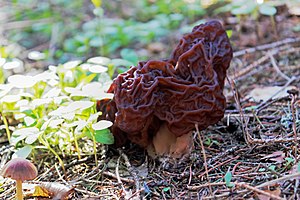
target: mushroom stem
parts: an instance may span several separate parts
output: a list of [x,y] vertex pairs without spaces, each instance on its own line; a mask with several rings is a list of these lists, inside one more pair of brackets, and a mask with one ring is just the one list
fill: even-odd
[[20,180],[16,180],[16,199],[19,200],[23,200],[23,196],[22,185],[22,181]]
[[179,158],[190,153],[193,147],[193,140],[192,131],[188,133],[178,137],[173,134],[168,128],[166,124],[164,124],[166,123],[162,124],[160,128],[154,137],[152,143],[153,141],[153,148],[155,149],[148,148],[148,153],[150,153],[150,155],[154,155],[152,151],[154,150],[154,153],[158,156],[168,155],[174,158]]

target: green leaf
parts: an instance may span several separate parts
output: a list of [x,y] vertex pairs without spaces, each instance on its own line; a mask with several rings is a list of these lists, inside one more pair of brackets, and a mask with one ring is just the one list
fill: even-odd
[[275,171],[276,167],[275,165],[271,165],[268,167],[271,171]]
[[265,4],[261,4],[261,6],[259,6],[259,12],[264,15],[272,16],[276,14],[277,11],[275,7]]
[[114,124],[110,121],[106,120],[100,120],[100,121],[94,124],[92,124],[92,128],[95,130],[103,130],[108,128]]
[[211,145],[212,141],[211,138],[207,138],[204,142],[205,145],[207,146]]
[[103,41],[101,37],[94,37],[89,41],[89,45],[92,47],[101,47],[103,45]]
[[27,158],[30,153],[31,153],[32,149],[33,149],[31,145],[27,145],[21,148],[16,152],[14,153],[13,157],[16,157]]
[[93,10],[94,15],[99,16],[99,17],[103,16],[104,12],[104,10],[100,7],[98,7]]
[[26,137],[25,142],[27,144],[32,144],[37,140],[39,136],[42,132],[39,133],[30,135]]
[[86,130],[85,132],[84,130],[84,135],[90,139],[94,139],[93,138],[92,135],[93,137],[93,132],[89,131],[91,130]]
[[288,162],[285,164],[287,166],[294,162],[294,159],[290,157],[288,157],[284,159]]
[[105,144],[113,144],[114,142],[114,138],[112,134],[108,129],[103,129],[105,130],[97,130],[95,133],[95,140],[100,143]]
[[34,118],[27,116],[25,118],[24,116],[24,121],[26,126],[29,127],[30,126],[34,126],[37,122]]
[[97,57],[93,57],[88,59],[87,61],[88,63],[92,63],[102,65],[107,65],[111,63],[111,59],[106,57],[102,57],[101,56]]
[[227,33],[228,38],[231,38],[232,34],[232,30],[226,30],[226,35]]
[[7,79],[9,83],[11,83],[14,87],[22,89],[23,88],[31,88],[37,83],[35,79],[33,78],[35,77],[23,75],[16,74],[18,75],[13,75],[9,77],[7,78],[9,79]]
[[163,192],[168,192],[170,189],[170,187],[165,187],[164,189],[163,187]]
[[291,29],[295,32],[300,32],[300,24],[295,26]]
[[92,81],[97,75],[98,74],[94,73],[92,74],[91,74],[86,77],[81,81],[85,81],[83,82],[88,83],[92,82]]
[[227,171],[224,177],[225,181],[227,187],[230,188],[234,186],[235,185],[231,182],[232,178],[232,173],[229,171]]
[[133,63],[127,60],[121,59],[113,59],[112,62],[113,65],[116,66],[124,66],[129,67],[135,65]]
[[256,4],[254,3],[247,2],[247,3],[241,6],[242,7],[237,7],[232,9],[231,12],[234,15],[245,15],[250,14],[254,12],[256,8]]
[[120,53],[122,58],[133,63],[135,66],[138,62],[138,57],[134,50],[126,48],[124,49],[122,49]]

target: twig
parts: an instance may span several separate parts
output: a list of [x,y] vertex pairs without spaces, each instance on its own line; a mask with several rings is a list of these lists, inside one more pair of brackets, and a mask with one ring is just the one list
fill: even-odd
[[257,186],[256,187],[256,188],[260,188],[273,185],[278,182],[283,181],[289,180],[292,179],[299,177],[300,177],[300,172],[296,172],[298,173],[295,173],[288,175],[275,179],[272,180],[264,183]]
[[[239,158],[241,156],[237,155],[239,156],[236,156],[221,163],[220,163],[213,167],[207,170],[207,173],[223,165],[227,163],[233,161],[231,160],[235,160]],[[206,175],[206,172],[201,173],[198,177],[199,178],[203,176],[205,173]]]
[[[253,137],[250,141],[249,140],[250,144],[263,144],[278,143],[291,142],[295,141],[295,140],[294,136],[293,138],[285,138],[269,139],[253,139]],[[300,141],[300,137],[298,137],[297,136],[296,141]]]
[[[129,160],[127,156],[123,153],[121,149],[118,149],[118,151],[122,158],[124,159],[126,167],[127,167],[130,174],[132,175],[135,182],[136,191],[139,191],[140,189],[139,179],[137,174],[135,170],[131,165]],[[137,193],[137,198],[141,198],[139,196],[139,193]]]
[[286,39],[279,41],[271,43],[258,46],[234,52],[233,55],[235,57],[237,57],[245,54],[252,53],[258,51],[260,51],[274,48],[285,44],[294,43],[300,42],[300,38],[286,38]]
[[[219,195],[215,195],[211,196],[203,197],[203,200],[207,200],[212,199],[216,200],[221,199],[225,197],[229,197],[232,192],[226,192],[224,193]],[[243,190],[235,192],[238,194],[242,194],[247,192],[250,190]]]
[[90,191],[78,189],[79,188],[74,188],[75,191],[88,194],[89,196],[89,198],[97,198],[97,199],[101,197],[113,196],[115,199],[120,199],[118,196],[113,193],[105,194],[100,195],[96,193]]
[[226,150],[226,151],[219,154],[209,160],[208,163],[210,165],[216,161],[217,160],[221,158],[225,158],[228,154],[235,152],[238,148],[239,150],[239,146],[235,146],[231,148]]
[[46,19],[32,20],[17,21],[6,23],[5,22],[5,26],[2,27],[5,32],[5,30],[16,29],[25,28],[31,26],[35,24],[42,23],[49,23],[53,22],[53,19],[51,18],[44,18]]
[[291,78],[286,75],[282,72],[278,66],[276,61],[273,55],[275,54],[269,51],[268,53],[267,51],[267,56],[270,58],[272,65],[278,74],[282,77],[288,81],[290,81]]
[[251,140],[251,137],[249,133],[248,132],[247,124],[245,120],[244,114],[242,108],[240,104],[238,92],[236,88],[233,80],[228,77],[227,76],[227,80],[230,86],[236,103],[240,114],[240,119],[241,121],[243,134],[246,142],[248,145],[250,138]]
[[240,78],[238,77],[241,77],[245,75],[261,64],[270,58],[266,55],[260,58],[256,61],[255,61],[249,65],[245,67],[241,70],[234,74],[229,75],[230,79],[234,79],[235,80]]
[[139,198],[139,194],[145,190],[144,188],[143,188],[139,190],[135,190],[137,191],[131,195],[128,199],[129,200],[136,196],[138,197],[136,198]]
[[276,195],[269,193],[257,188],[258,187],[254,187],[249,185],[245,183],[241,183],[235,182],[234,184],[240,187],[242,187],[250,190],[254,192],[259,193],[271,198],[278,200],[282,200],[284,199]]
[[[293,122],[292,127],[294,135],[295,140],[294,142],[296,145],[297,141],[297,137],[296,122],[295,109],[295,105],[297,97],[297,95],[292,93],[291,94],[292,98],[291,103],[291,107]],[[297,157],[297,155],[293,155],[296,157]]]
[[257,114],[263,109],[261,108],[266,106],[263,106],[267,103],[266,102],[270,101],[270,100],[281,92],[288,87],[291,83],[299,78],[298,76],[296,77],[294,76],[290,78],[282,88],[275,93],[266,100],[257,106],[257,110],[256,112]]
[[193,175],[191,166],[189,166],[189,179],[188,184],[189,186],[192,180],[192,175]]
[[[103,173],[102,171],[102,174],[113,178],[116,179],[118,179],[118,177],[114,174],[108,171],[104,171]],[[120,177],[119,178],[120,180],[124,182],[131,183],[135,183],[135,181],[131,179]]]
[[120,161],[121,156],[120,156],[117,161],[116,168],[115,169],[116,173],[115,171],[116,175],[117,181],[120,185],[122,188],[122,190],[125,196],[126,196],[127,192],[124,186],[120,177],[119,171],[119,167]]
[[[208,172],[208,168],[207,159],[206,155],[205,150],[201,136],[199,131],[198,124],[195,124],[196,131],[199,139],[203,155],[204,165],[205,171],[207,178],[208,182],[210,182],[210,180]],[[212,188],[209,184],[210,195],[212,195],[213,194],[212,189]]]
[[[58,175],[62,182],[66,183],[65,184],[69,185],[70,184],[66,182],[68,181],[65,181],[58,168],[55,162],[54,166]],[[65,176],[67,179],[66,173]]]
[[212,183],[208,183],[200,185],[196,185],[192,186],[188,185],[187,188],[189,190],[200,190],[198,189],[214,186],[219,186],[226,185],[226,183],[224,182],[214,182]]
[[[234,184],[239,187],[242,187],[257,193],[259,193],[278,200],[282,200],[282,198],[272,194],[264,191],[255,187],[249,185],[245,183],[243,183],[235,182]],[[208,186],[219,186],[226,185],[226,183],[224,182],[218,182],[214,183],[209,183],[201,185],[195,186],[188,186],[186,187],[190,190],[196,190],[207,187]],[[218,195],[214,195],[216,198],[225,197],[229,195],[230,194],[229,192],[225,194],[221,194],[225,196],[222,196]],[[211,199],[210,196],[208,197],[204,197],[204,199]],[[242,190],[243,192],[247,192],[247,190]]]

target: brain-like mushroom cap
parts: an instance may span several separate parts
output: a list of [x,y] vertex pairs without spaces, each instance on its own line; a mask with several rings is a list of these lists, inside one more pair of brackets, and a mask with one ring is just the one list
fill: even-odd
[[35,179],[38,173],[36,168],[31,162],[26,159],[22,158],[15,158],[13,159],[4,165],[3,169],[1,171],[1,175],[4,177],[11,178],[11,179],[24,181],[25,180],[30,180]]
[[223,94],[224,80],[226,76],[226,72],[232,58],[232,49],[226,33],[221,24],[217,21],[211,21],[195,27],[191,33],[184,36],[168,60],[160,61],[151,60],[146,62],[141,62],[136,66],[132,67],[126,72],[118,75],[108,92],[114,92],[114,100],[99,102],[99,108],[103,113],[103,117],[114,122],[112,130],[119,145],[126,137],[133,142],[145,147],[147,146],[161,125],[166,123],[169,130],[178,137],[191,131],[197,123],[200,130],[204,129],[208,126],[217,122],[223,117],[226,105],[225,98]]

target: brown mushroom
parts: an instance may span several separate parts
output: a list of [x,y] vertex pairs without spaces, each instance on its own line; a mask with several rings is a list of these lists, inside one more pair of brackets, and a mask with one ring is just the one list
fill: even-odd
[[4,165],[3,169],[1,171],[1,176],[9,178],[16,180],[16,199],[19,200],[23,200],[22,183],[25,180],[31,180],[37,177],[37,170],[35,166],[29,161],[27,159],[21,158],[15,158],[10,161]]
[[223,93],[224,81],[226,76],[226,72],[232,58],[232,49],[226,33],[221,24],[217,21],[211,21],[195,27],[191,33],[184,36],[179,43],[168,60],[158,61],[152,60],[144,62],[140,62],[137,66],[132,67],[126,72],[118,75],[111,86],[108,92],[114,93],[114,100],[104,100],[98,102],[98,109],[103,113],[102,118],[110,120],[114,123],[112,130],[117,144],[123,144],[127,142],[127,139],[145,148],[154,147],[154,152],[160,155],[169,154],[174,157],[180,157],[184,154],[188,153],[192,144],[192,138],[191,133],[197,123],[200,130],[204,129],[220,120],[224,114],[226,103]]

